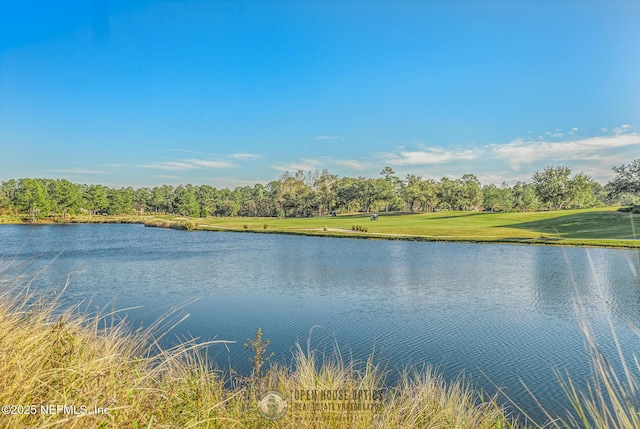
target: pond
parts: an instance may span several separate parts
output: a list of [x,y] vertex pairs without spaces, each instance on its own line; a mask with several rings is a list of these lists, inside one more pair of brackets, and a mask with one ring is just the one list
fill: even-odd
[[65,305],[81,302],[87,310],[129,309],[119,313],[133,326],[147,326],[178,305],[174,318],[190,315],[167,336],[168,344],[187,338],[231,340],[235,343],[209,349],[218,366],[249,372],[248,353],[242,345],[261,326],[277,361],[288,362],[296,342],[331,355],[337,346],[342,355],[364,360],[371,354],[388,369],[391,381],[406,366],[436,365],[449,381],[464,372],[478,387],[494,393],[496,384],[525,411],[540,418],[541,413],[527,389],[552,413],[568,406],[553,370],[570,373],[573,379],[581,381],[590,375],[589,358],[576,314],[576,304],[596,334],[601,348],[615,365],[619,361],[610,330],[613,325],[623,350],[629,356],[640,349],[640,340],[627,323],[640,325],[639,253],[633,250],[366,240],[223,232],[185,232],[132,225],[84,225],[6,225],[0,227],[1,256],[4,262],[30,260],[30,270],[49,264],[37,282],[40,291],[59,290],[69,277],[70,282],[61,302]]

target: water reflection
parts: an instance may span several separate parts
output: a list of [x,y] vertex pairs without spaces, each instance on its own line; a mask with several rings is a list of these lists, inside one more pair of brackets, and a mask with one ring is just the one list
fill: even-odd
[[38,282],[43,289],[60,286],[70,272],[72,282],[65,297],[67,304],[83,300],[96,309],[115,303],[117,307],[143,306],[127,313],[131,323],[148,325],[173,306],[197,299],[184,310],[192,315],[167,338],[197,337],[202,340],[221,339],[238,341],[227,349],[212,351],[222,367],[230,363],[242,372],[250,368],[242,344],[261,326],[279,359],[289,360],[295,341],[305,344],[312,327],[312,346],[330,352],[337,343],[345,356],[365,359],[375,347],[376,356],[387,362],[392,375],[406,364],[440,364],[447,377],[454,378],[462,371],[474,377],[480,387],[492,390],[494,383],[505,388],[511,397],[533,415],[540,415],[522,382],[548,407],[568,406],[552,370],[569,370],[576,379],[584,379],[589,373],[588,358],[574,309],[576,295],[601,343],[604,352],[615,358],[615,345],[607,333],[611,322],[628,353],[640,350],[640,341],[624,321],[640,322],[640,294],[638,253],[624,250],[359,240],[234,233],[191,233],[129,225],[70,225],[66,226],[1,226],[0,237],[5,259],[45,255],[34,262],[34,268],[46,263],[60,251],[65,250]]

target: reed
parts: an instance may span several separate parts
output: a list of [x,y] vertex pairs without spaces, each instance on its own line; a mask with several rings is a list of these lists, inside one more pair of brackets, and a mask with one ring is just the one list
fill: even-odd
[[[512,424],[494,400],[482,402],[480,396],[466,383],[459,381],[448,384],[430,368],[420,371],[407,372],[397,386],[389,388],[384,384],[384,370],[371,359],[361,363],[344,360],[338,353],[328,358],[308,348],[305,352],[299,345],[295,350],[292,364],[288,366],[275,363],[246,377],[225,375],[207,360],[206,348],[220,346],[221,340],[205,343],[185,342],[169,349],[160,348],[159,341],[179,320],[169,314],[145,331],[131,331],[114,311],[90,316],[76,307],[61,311],[56,298],[37,296],[23,280],[7,281],[0,300],[0,405],[15,405],[15,413],[0,416],[0,427],[131,428],[197,427],[202,428],[443,428],[485,428],[508,427]],[[259,395],[268,390],[277,390],[287,397],[290,409],[274,423],[258,413]],[[32,414],[16,407],[37,406]],[[265,343],[259,337],[254,344]]]
[[146,227],[150,227],[167,228],[178,230],[187,231],[195,231],[198,227],[198,223],[194,220],[185,219],[175,220],[171,220],[154,218],[154,219],[145,220],[143,223]]

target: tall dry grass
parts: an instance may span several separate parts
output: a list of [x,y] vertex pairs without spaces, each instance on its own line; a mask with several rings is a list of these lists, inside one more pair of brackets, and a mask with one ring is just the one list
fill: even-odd
[[148,219],[141,223],[148,227],[167,228],[186,231],[193,231],[198,229],[198,223],[194,220],[186,219],[178,220],[174,220],[160,219],[155,218],[151,219]]
[[[578,298],[576,283],[573,281],[576,296],[574,307],[591,361],[592,376],[586,381],[586,388],[579,389],[570,374],[556,374],[559,382],[572,407],[565,415],[558,416],[545,413],[550,422],[544,426],[553,428],[634,429],[640,428],[640,362],[635,354],[629,356],[625,354],[615,329],[611,314],[617,312],[611,311],[607,313],[609,332],[615,346],[616,356],[605,356],[588,321],[584,305]],[[594,280],[598,277],[588,249],[586,249],[589,264]],[[640,329],[627,320],[623,321],[640,338]],[[637,278],[637,274],[631,261],[629,261],[631,270]],[[636,253],[636,258],[640,262],[640,253]],[[606,300],[602,299],[603,304],[608,305]]]
[[[7,283],[0,299],[0,404],[16,406],[0,417],[0,426],[8,428],[29,427],[58,427],[81,428],[106,427],[174,427],[178,424],[199,426],[200,422],[217,416],[209,411],[222,401],[225,394],[219,372],[211,370],[197,351],[211,344],[185,343],[168,350],[161,349],[157,342],[161,336],[160,332],[169,320],[163,319],[146,331],[131,332],[123,322],[113,323],[114,313],[88,317],[75,307],[60,311],[56,305],[59,294],[48,296],[37,296],[27,285],[16,291],[15,284]],[[109,411],[96,414],[94,406]],[[68,409],[57,409],[65,405]]]
[[[186,342],[169,349],[160,348],[158,341],[179,319],[164,318],[146,331],[131,331],[112,311],[90,316],[75,307],[61,311],[56,301],[60,294],[43,296],[34,293],[25,278],[1,282],[0,303],[0,405],[15,405],[9,414],[0,415],[0,428],[38,427],[85,428],[325,428],[488,428],[512,427],[493,397],[484,403],[468,383],[461,381],[448,384],[429,367],[422,371],[407,372],[395,387],[385,388],[383,369],[371,361],[360,363],[345,360],[339,355],[324,357],[309,349],[295,348],[291,366],[273,365],[247,377],[226,376],[207,361],[205,348],[221,344]],[[284,416],[276,421],[267,420],[258,412],[257,402],[266,390],[279,390],[287,399],[289,408]],[[109,412],[95,413],[95,406]]]
[[[610,336],[615,346],[616,356],[605,356],[590,325],[585,303],[581,301],[577,283],[566,253],[563,253],[574,291],[574,309],[590,360],[591,375],[580,388],[569,372],[565,374],[556,371],[556,378],[571,406],[563,413],[551,412],[543,407],[532,394],[548,421],[541,422],[532,420],[531,426],[540,429],[554,428],[559,429],[585,428],[590,429],[640,429],[640,361],[635,353],[630,356],[625,354],[615,329],[612,315],[617,313],[636,336],[640,337],[640,329],[612,308],[608,308],[607,315]],[[593,279],[600,288],[599,277],[590,253],[590,249],[585,249]],[[630,255],[629,266],[633,275],[638,280],[638,273]],[[634,239],[638,239],[634,225],[634,215],[630,213],[630,223]],[[602,288],[599,296],[604,305],[611,306],[604,297]],[[635,255],[636,263],[640,262],[640,251],[636,250]],[[525,417],[526,413],[517,404],[513,404]]]
[[[533,399],[537,402],[547,419],[543,422],[531,420],[531,427],[539,429],[572,429],[576,428],[595,429],[640,429],[640,362],[635,355],[631,357],[632,363],[628,362],[617,339],[615,330],[611,330],[617,350],[620,366],[616,369],[610,358],[604,356],[585,318],[579,320],[589,353],[592,372],[591,376],[585,380],[586,387],[579,387],[570,374],[556,371],[557,380],[570,404],[570,408],[561,413],[552,412],[544,408],[532,394]],[[515,408],[527,415],[518,405],[514,404]],[[636,334],[640,335],[640,331],[636,330]]]

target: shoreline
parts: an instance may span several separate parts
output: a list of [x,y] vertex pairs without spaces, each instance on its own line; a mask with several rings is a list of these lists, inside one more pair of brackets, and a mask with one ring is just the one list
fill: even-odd
[[411,235],[353,232],[345,230],[342,234],[335,231],[288,230],[275,230],[241,229],[208,225],[199,225],[197,231],[252,233],[275,234],[309,236],[331,238],[361,239],[374,240],[430,242],[473,244],[500,244],[546,246],[561,246],[622,249],[627,250],[640,248],[640,240],[597,239],[599,240],[581,239],[539,238],[515,238],[511,239],[497,238],[483,238],[463,236],[454,237]]
[[[383,232],[369,232],[355,231],[344,228],[308,226],[299,228],[274,226],[264,223],[262,227],[257,226],[256,222],[280,222],[295,221],[299,222],[311,219],[316,222],[322,220],[329,222],[331,218],[289,218],[285,219],[267,218],[224,218],[223,221],[234,221],[231,225],[204,223],[208,220],[219,220],[215,218],[195,219],[166,215],[154,216],[140,216],[73,217],[64,222],[47,219],[33,223],[16,218],[0,218],[0,225],[58,225],[81,224],[140,224],[150,227],[158,227],[189,231],[230,232],[276,234],[339,238],[400,241],[457,243],[470,244],[503,244],[520,245],[585,247],[589,248],[636,249],[640,248],[640,239],[590,238],[566,238],[542,235],[536,236],[509,237],[489,236],[408,234]],[[254,221],[251,225],[245,223],[242,228],[233,224]],[[364,221],[367,216],[358,216],[355,220]]]

